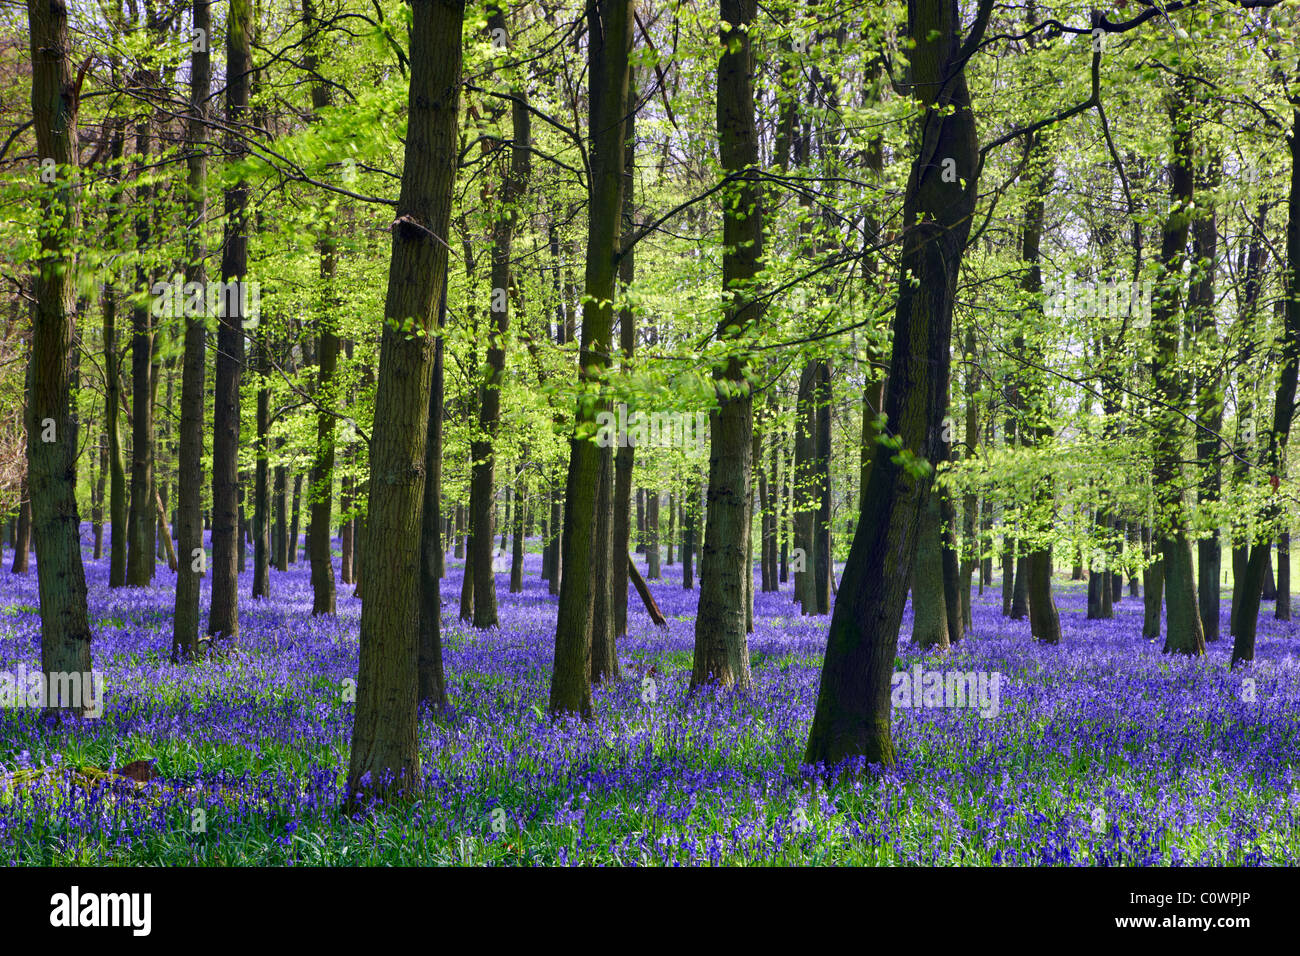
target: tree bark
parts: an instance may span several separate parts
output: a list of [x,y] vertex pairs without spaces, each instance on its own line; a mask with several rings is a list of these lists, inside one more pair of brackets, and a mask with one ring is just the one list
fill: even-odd
[[[38,156],[55,161],[59,181],[40,187],[41,214],[37,234],[42,254],[36,264],[33,285],[32,330],[27,379],[26,440],[31,522],[36,547],[40,621],[41,668],[45,675],[77,673],[89,676],[91,661],[86,584],[81,550],[76,493],[77,459],[73,364],[75,333],[75,257],[64,244],[79,233],[77,125],[78,100],[70,63],[67,9],[61,0],[28,0],[28,13],[31,41],[33,125]],[[84,713],[85,696],[78,700],[47,700],[47,708]]]
[[[804,762],[833,766],[852,756],[892,766],[896,759],[891,733],[890,686],[907,584],[915,563],[921,507],[932,483],[934,462],[941,461],[948,386],[953,299],[977,195],[978,144],[959,49],[960,16],[956,0],[909,0],[909,35],[917,45],[911,52],[913,91],[923,111],[920,141],[905,193],[904,234],[885,409],[892,447],[878,446],[832,617],[816,706]],[[954,159],[959,183],[944,182],[939,156]],[[967,44],[978,44],[984,23],[978,19]]]
[[[579,376],[582,386],[598,385],[609,365],[612,342],[612,310],[621,234],[625,122],[628,104],[629,55],[632,39],[632,10],[629,0],[594,0],[588,8],[589,100],[590,121],[588,231]],[[586,720],[591,718],[590,665],[593,600],[592,554],[602,450],[586,434],[594,429],[599,404],[595,397],[584,395],[576,408],[566,488],[561,563],[563,571],[557,616],[555,660],[548,709],[552,715],[577,714]]]
[[[238,538],[238,463],[240,440],[240,387],[245,351],[242,313],[219,317],[214,391],[212,568],[213,574],[208,630],[215,640],[236,640],[239,635],[237,571],[244,544]],[[238,129],[247,121],[252,67],[249,37],[250,6],[247,0],[231,0],[227,15],[227,70],[226,123],[231,130]],[[246,217],[248,187],[241,179],[225,189],[224,202],[226,221],[221,268],[223,282],[245,279],[248,243]],[[226,144],[232,163],[240,162],[246,150],[242,137],[231,133]]]
[[426,481],[424,489],[421,531],[419,628],[417,670],[418,703],[428,705],[437,713],[445,712],[450,703],[447,694],[441,640],[441,577],[438,566],[441,553],[441,492],[444,392],[444,337],[447,297],[444,266],[444,283],[439,301],[437,323],[425,456]]
[[[747,357],[734,354],[725,364],[713,368],[720,407],[712,414],[705,539],[700,558],[700,597],[696,620],[691,689],[709,683],[745,690],[751,683],[747,635],[746,577],[752,582],[752,567],[748,565],[753,421]],[[720,0],[722,49],[717,68],[717,125],[722,169],[736,179],[724,202],[722,273],[724,315],[716,330],[719,342],[738,339],[763,319],[763,304],[754,283],[762,268],[763,238],[762,190],[757,174],[759,147],[750,70],[752,52],[749,29],[757,15],[757,0]]]
[[[207,568],[207,556],[203,547],[202,506],[204,442],[203,434],[206,393],[206,321],[203,315],[186,316],[183,358],[177,481],[177,535],[179,555],[171,658],[173,662],[190,660],[195,656],[200,619],[200,582]],[[188,146],[186,198],[186,282],[206,283],[206,249],[201,225],[207,216],[207,126],[211,80],[211,54],[207,40],[211,35],[210,0],[193,0],[192,26],[206,38],[201,50],[194,49],[191,58],[191,91],[187,129]]]
[[[128,586],[146,586],[152,582],[155,571],[156,522],[154,504],[154,419],[152,395],[152,379],[154,335],[150,303],[141,301],[132,308],[132,404],[131,427],[132,431],[129,530],[126,578]],[[136,187],[135,204],[137,210],[135,226],[137,250],[142,262],[146,261],[151,240],[150,219],[152,188],[143,183]],[[149,116],[145,116],[136,125],[136,151],[139,156],[138,175],[143,177],[150,164],[151,136]],[[153,283],[144,264],[137,267],[137,284],[149,289]],[[143,71],[135,79],[142,85],[150,85],[150,73]]]
[[937,488],[927,498],[920,517],[916,558],[912,578],[912,602],[913,616],[912,643],[922,647],[946,650],[950,645],[949,627],[943,576],[941,548],[941,519]]
[[1183,433],[1182,420],[1178,412],[1186,402],[1177,360],[1181,333],[1178,289],[1193,209],[1192,149],[1190,127],[1179,107],[1172,114],[1174,137],[1170,171],[1172,207],[1163,229],[1161,259],[1164,275],[1154,295],[1151,324],[1154,350],[1153,367],[1154,391],[1161,404],[1153,410],[1153,489],[1156,507],[1156,531],[1162,552],[1167,624],[1164,651],[1199,656],[1206,652],[1199,611],[1185,508],[1181,460]]
[[456,161],[464,0],[413,0],[406,156],[395,218],[372,433],[366,529],[361,542],[365,595],[362,608],[356,709],[347,786],[350,804],[357,805],[362,794],[409,794],[420,787],[420,767],[417,732],[421,532],[423,528],[429,410],[435,350],[430,335],[437,300],[447,280],[447,247]]

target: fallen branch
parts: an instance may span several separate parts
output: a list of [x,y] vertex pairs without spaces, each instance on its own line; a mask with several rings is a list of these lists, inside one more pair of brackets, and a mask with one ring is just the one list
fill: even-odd
[[645,582],[635,565],[634,559],[629,555],[628,559],[629,567],[629,576],[654,624],[660,627],[666,627],[668,622],[658,607]]

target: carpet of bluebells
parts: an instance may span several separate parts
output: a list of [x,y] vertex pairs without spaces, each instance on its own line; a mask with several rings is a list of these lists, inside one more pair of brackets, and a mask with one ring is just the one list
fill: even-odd
[[[970,708],[894,710],[898,766],[845,775],[835,787],[801,763],[820,673],[828,619],[800,616],[789,591],[756,595],[752,690],[688,692],[696,597],[682,588],[679,563],[650,585],[670,624],[656,629],[632,592],[628,636],[618,646],[622,680],[595,690],[595,721],[554,723],[546,718],[556,611],[532,541],[522,595],[506,594],[508,575],[498,574],[501,627],[483,633],[454,622],[463,566],[450,558],[443,588],[445,661],[453,714],[421,721],[424,799],[345,815],[340,809],[354,706],[348,691],[357,668],[360,603],[341,585],[337,619],[312,618],[308,567],[272,574],[271,600],[250,599],[251,570],[241,577],[241,636],[236,653],[188,667],[169,664],[174,576],[163,564],[152,588],[108,589],[108,560],[87,560],[95,667],[107,676],[103,718],[54,720],[30,708],[0,710],[0,855],[15,864],[810,864],[1295,864],[1299,859],[1300,623],[1277,623],[1264,603],[1256,664],[1230,673],[1226,639],[1200,661],[1169,657],[1141,636],[1141,600],[1125,597],[1112,621],[1086,621],[1080,584],[1058,581],[1064,644],[1036,647],[1025,622],[1002,619],[997,588],[975,599],[974,634],[941,657],[910,646],[910,609],[903,623],[897,666],[998,673],[1000,712],[987,720]],[[37,574],[10,575],[0,577],[0,670],[39,666]],[[96,771],[153,759],[159,780],[137,785]]]

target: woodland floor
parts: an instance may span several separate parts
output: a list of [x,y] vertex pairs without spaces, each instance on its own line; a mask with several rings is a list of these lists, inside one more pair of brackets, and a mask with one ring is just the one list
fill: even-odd
[[[152,588],[109,590],[106,562],[87,557],[95,664],[107,678],[103,718],[53,722],[32,708],[0,709],[0,858],[19,864],[625,864],[792,863],[939,864],[1296,864],[1299,860],[1300,622],[1277,622],[1265,601],[1255,665],[1230,674],[1227,639],[1213,644],[1205,660],[1172,658],[1141,637],[1142,601],[1125,597],[1114,620],[1086,622],[1081,584],[1057,580],[1064,644],[1045,648],[1030,641],[1027,622],[1002,619],[997,587],[975,598],[975,634],[941,658],[910,646],[910,608],[903,621],[897,666],[1000,674],[998,715],[984,719],[973,709],[895,709],[896,768],[859,774],[829,790],[801,762],[819,678],[827,618],[800,618],[789,591],[757,595],[750,652],[755,686],[747,693],[688,693],[697,591],[683,591],[678,563],[650,585],[670,625],[655,629],[632,592],[629,635],[618,645],[623,680],[595,691],[595,721],[555,725],[545,718],[556,616],[534,552],[527,556],[524,594],[510,596],[498,574],[502,627],[479,633],[454,622],[462,563],[451,559],[443,586],[445,667],[455,714],[440,723],[425,715],[420,738],[428,793],[421,802],[344,816],[339,809],[354,709],[343,691],[357,670],[360,603],[343,586],[337,619],[312,619],[308,567],[272,574],[272,599],[250,600],[251,570],[241,577],[239,651],[186,669],[167,663],[175,576],[162,565]],[[0,573],[0,671],[39,667],[39,623],[35,567],[25,576]],[[153,759],[159,780],[138,786],[94,772]]]

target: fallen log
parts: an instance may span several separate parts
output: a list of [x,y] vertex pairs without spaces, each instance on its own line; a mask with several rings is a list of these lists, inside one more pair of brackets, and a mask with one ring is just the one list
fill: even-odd
[[654,624],[660,627],[667,627],[666,619],[658,607],[645,582],[635,565],[634,561],[629,554],[629,576]]
[[175,573],[178,569],[176,552],[172,540],[172,536],[168,526],[166,513],[158,490],[155,486],[155,501],[159,533],[163,540],[167,562],[170,570]]

